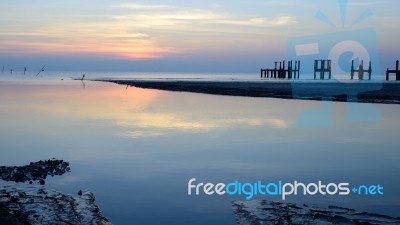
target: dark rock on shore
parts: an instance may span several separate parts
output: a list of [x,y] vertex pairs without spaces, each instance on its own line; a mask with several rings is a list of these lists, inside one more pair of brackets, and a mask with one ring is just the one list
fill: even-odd
[[358,212],[353,209],[332,206],[325,208],[312,207],[305,205],[300,206],[295,204],[265,201],[234,201],[233,204],[234,212],[236,219],[238,225],[303,225],[332,224],[355,225],[363,224],[368,225],[389,225],[400,224],[400,218],[395,218],[388,216],[381,215],[363,212]]
[[45,179],[49,176],[60,176],[67,172],[71,172],[70,171],[69,163],[62,160],[51,159],[49,160],[35,162],[31,162],[29,165],[17,167],[18,166],[9,166],[11,167],[1,166],[0,169],[0,179],[7,181],[13,181],[18,183],[23,182],[28,182],[32,183],[32,181],[38,181],[39,184],[44,185],[45,183]]
[[19,167],[15,166],[7,167],[4,166],[0,167],[0,179],[7,181],[13,181],[18,183],[29,182],[31,185],[25,186],[18,184],[11,186],[0,187],[0,225],[96,225],[111,225],[107,218],[102,215],[100,209],[95,203],[95,196],[90,192],[79,191],[76,197],[71,196],[55,190],[48,190],[42,186],[32,185],[33,180],[44,186],[47,176],[60,176],[70,171],[69,163],[62,160],[50,159],[52,160],[33,162],[28,165]]
[[81,195],[74,197],[70,195],[66,195],[58,191],[52,190],[47,190],[42,187],[32,186],[21,187],[17,186],[8,186],[0,190],[0,224],[15,225],[101,225],[111,225],[107,218],[102,215],[99,208],[95,203],[95,198],[93,194],[89,192],[84,192],[80,191]]

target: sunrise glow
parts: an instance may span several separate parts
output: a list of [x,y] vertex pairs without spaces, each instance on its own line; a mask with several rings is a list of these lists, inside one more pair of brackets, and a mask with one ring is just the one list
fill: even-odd
[[[180,70],[194,71],[203,69],[224,71],[224,68],[218,69],[217,64],[232,65],[228,70],[239,71],[249,71],[259,67],[260,63],[284,57],[286,52],[286,40],[292,37],[341,31],[314,19],[317,11],[322,10],[335,23],[339,23],[337,2],[333,1],[327,5],[315,4],[311,1],[248,1],[244,2],[220,1],[216,3],[212,1],[191,2],[167,1],[162,2],[126,1],[114,1],[102,0],[95,3],[86,1],[41,1],[32,2],[18,1],[3,1],[0,5],[2,16],[0,20],[0,58],[5,58],[9,63],[17,64],[19,59],[25,59],[36,67],[38,61],[45,61],[50,58],[58,61],[52,65],[56,69],[62,63],[69,66],[68,56],[83,62],[98,59],[104,59],[101,64],[111,70],[120,69],[136,70],[140,64],[130,64],[129,62],[145,60],[148,64],[142,70],[155,70],[164,68],[171,71]],[[374,0],[356,4],[349,4],[348,21],[354,21],[366,8],[371,9],[370,13],[383,11],[392,18],[399,16],[386,4],[379,4]],[[385,17],[373,16],[351,28],[356,29],[375,27],[382,33],[388,32],[397,33],[395,20],[389,20]],[[380,36],[379,42],[384,60],[393,54],[395,46],[390,47],[395,41],[395,34]],[[116,59],[128,62],[120,68],[114,64]],[[71,63],[74,69],[79,69],[75,63]],[[377,2],[394,2],[392,0]]]

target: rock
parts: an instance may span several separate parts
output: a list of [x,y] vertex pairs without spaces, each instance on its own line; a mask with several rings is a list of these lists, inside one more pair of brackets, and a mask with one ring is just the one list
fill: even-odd
[[23,187],[17,186],[7,186],[0,190],[0,224],[19,225],[55,225],[53,224],[62,225],[111,225],[107,218],[102,215],[100,209],[95,203],[95,196],[90,192],[80,192],[83,194],[75,197],[70,195],[66,195],[61,192],[54,190],[48,190],[38,186],[27,186]]
[[7,181],[13,181],[17,183],[29,182],[30,186],[19,186],[23,184],[16,184],[13,186],[6,186],[0,189],[0,224],[15,225],[111,225],[107,218],[102,215],[100,209],[95,203],[95,196],[90,192],[79,191],[78,196],[74,197],[55,190],[48,190],[41,186],[32,185],[34,181],[38,181],[39,185],[44,185],[47,176],[60,176],[70,171],[69,163],[62,160],[50,159],[51,160],[33,162],[25,166],[0,167],[0,179]]
[[299,206],[295,204],[266,201],[257,201],[233,201],[233,207],[235,216],[238,225],[299,225],[308,224],[306,225],[328,224],[341,224],[345,225],[366,224],[370,225],[375,224],[377,225],[400,224],[400,218],[396,218],[377,214],[362,212],[358,212],[353,209],[331,206],[327,208],[312,207],[307,205]]
[[7,181],[12,181],[20,183],[25,182],[34,183],[31,181],[38,181],[41,185],[45,185],[45,179],[49,176],[60,176],[67,172],[71,172],[70,171],[69,163],[62,160],[51,159],[45,161],[31,162],[29,165],[17,167],[18,166],[13,166],[9,167],[3,166],[0,167],[0,179]]

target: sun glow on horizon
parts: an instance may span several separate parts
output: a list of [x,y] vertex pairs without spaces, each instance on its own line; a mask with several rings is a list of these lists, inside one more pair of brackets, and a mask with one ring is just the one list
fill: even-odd
[[0,31],[2,38],[0,38],[1,47],[0,48],[0,53],[14,55],[22,54],[31,55],[37,54],[52,55],[68,55],[85,54],[96,55],[100,57],[105,57],[109,56],[117,58],[134,59],[149,59],[162,58],[165,54],[177,52],[171,47],[161,47],[157,45],[156,40],[148,35],[140,32],[130,32],[128,24],[121,23],[115,20],[107,22],[102,21],[100,22],[76,23],[50,24],[45,27],[27,32],[16,32]]
[[[290,38],[338,31],[316,20],[315,13],[321,9],[331,20],[336,21],[337,9],[337,1],[318,3],[310,0],[266,1],[259,0],[243,1],[179,1],[175,0],[161,1],[153,1],[99,0],[95,2],[71,0],[49,1],[45,0],[31,1],[16,0],[1,2],[2,15],[0,19],[0,55],[6,67],[17,66],[23,62],[27,66],[35,66],[50,61],[55,69],[59,69],[112,70],[173,72],[182,71],[198,71],[249,72],[265,63],[281,60],[286,54],[286,41]],[[394,9],[398,6],[398,2],[384,1],[378,4],[365,1],[348,5],[355,14],[348,16],[349,21],[356,21],[360,14],[363,15],[364,5],[368,4],[375,13],[363,23],[355,25],[357,29],[372,28],[376,29],[383,62],[396,56],[398,46],[397,41],[398,14]],[[88,63],[77,64],[77,60]]]

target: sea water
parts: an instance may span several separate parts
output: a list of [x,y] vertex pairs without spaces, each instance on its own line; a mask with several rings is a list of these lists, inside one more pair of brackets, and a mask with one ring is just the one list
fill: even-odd
[[[48,72],[37,77],[33,74],[0,74],[0,165],[12,166],[55,157],[70,162],[72,171],[62,176],[49,179],[46,184],[47,188],[61,190],[75,195],[79,190],[89,190],[95,193],[97,202],[104,214],[116,225],[145,224],[235,224],[235,219],[232,210],[232,199],[244,200],[246,196],[188,195],[188,182],[191,178],[212,183],[237,181],[244,182],[276,182],[281,180],[285,182],[348,182],[359,185],[383,185],[385,195],[373,196],[301,196],[287,196],[286,202],[313,204],[321,206],[334,205],[400,217],[400,197],[398,193],[400,182],[399,143],[400,121],[398,117],[400,106],[376,104],[382,116],[378,122],[354,123],[346,120],[347,103],[332,103],[332,127],[310,128],[298,126],[298,117],[301,112],[321,106],[321,102],[264,98],[236,97],[142,89],[104,82],[70,80],[71,77],[79,78],[84,72]],[[206,79],[210,80],[231,79],[253,79],[252,75],[184,74],[85,73],[87,78],[184,79]],[[282,200],[276,197],[256,195],[255,199]]]

